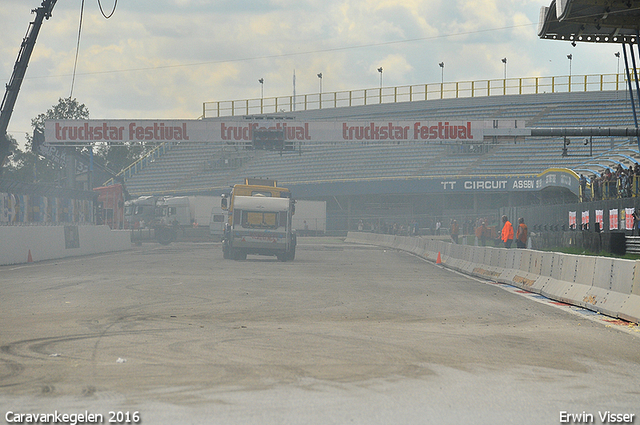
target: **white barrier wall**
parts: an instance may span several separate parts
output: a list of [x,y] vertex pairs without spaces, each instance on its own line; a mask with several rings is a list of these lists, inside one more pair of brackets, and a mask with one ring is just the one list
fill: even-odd
[[39,261],[131,249],[130,232],[123,230],[112,230],[107,226],[82,225],[80,226],[0,226],[0,265],[24,263],[29,262],[29,252],[33,261]]
[[443,266],[487,279],[516,286],[529,291],[538,293],[555,300],[579,306],[611,316],[634,322],[640,323],[640,261],[590,256],[574,255],[519,249],[508,250],[503,248],[460,246],[440,241],[366,233],[349,232],[346,242],[370,244],[395,248],[411,252],[434,262],[440,254]]

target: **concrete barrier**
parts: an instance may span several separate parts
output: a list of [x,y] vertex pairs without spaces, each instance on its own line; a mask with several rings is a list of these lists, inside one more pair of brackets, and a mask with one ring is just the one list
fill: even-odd
[[0,226],[0,265],[25,263],[30,260],[39,261],[131,249],[130,231],[113,231],[107,226],[80,225],[82,226]]
[[474,247],[468,246],[463,246],[462,256],[463,254],[462,260],[460,266],[460,271],[469,274],[473,272],[472,254],[475,250]]
[[554,279],[554,270],[560,270],[561,257],[555,255],[555,254],[547,252],[540,252],[540,276],[528,289],[530,292],[541,293],[547,284]]
[[563,295],[559,296],[560,301],[588,308],[588,305],[585,301],[586,294],[591,288],[593,286],[594,276],[597,272],[596,267],[596,263],[597,257],[589,256],[575,256],[575,266],[573,261],[571,261],[571,267],[575,267],[575,271],[574,277],[572,281],[567,280],[564,282],[570,282],[570,286]]
[[502,254],[503,261],[502,265],[504,268],[500,280],[501,283],[513,284],[515,276],[517,276],[519,272],[519,266],[521,259],[522,250],[508,249],[499,250],[503,253]]
[[640,323],[640,261],[635,261],[634,268],[634,276],[633,276],[631,293],[623,305],[618,315],[619,318]]
[[595,273],[592,287],[586,293],[583,299],[585,307],[602,313],[616,317],[631,294],[633,285],[634,277],[635,262],[630,260],[607,258],[598,257],[596,261]]
[[530,273],[533,250],[518,250],[514,258],[514,269],[516,272],[512,279],[512,284],[522,289],[527,290],[533,285],[538,276],[535,276]]
[[564,302],[570,302],[565,295],[569,292],[575,281],[578,264],[578,256],[562,254],[554,254],[562,257],[562,259],[559,268],[556,273],[556,277],[548,281],[540,293],[544,296],[553,299]]
[[634,261],[601,257],[584,256],[516,249],[507,250],[502,248],[462,246],[440,241],[418,238],[400,238],[386,235],[356,234],[349,233],[347,241],[390,246],[415,253],[435,262],[440,252],[443,265],[479,277],[513,285],[529,291],[539,293],[551,299],[580,306],[614,317],[640,323],[640,261]]

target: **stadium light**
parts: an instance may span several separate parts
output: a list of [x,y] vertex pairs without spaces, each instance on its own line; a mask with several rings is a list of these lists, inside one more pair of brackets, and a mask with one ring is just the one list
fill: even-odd
[[617,59],[617,74],[619,74],[620,60],[620,52],[615,52],[614,55]]
[[264,80],[265,79],[261,78],[257,81],[261,84],[261,99],[263,99],[263,92],[264,84]]
[[567,57],[569,61],[570,67],[569,72],[570,70],[569,74],[569,77],[571,77],[572,73],[572,61],[573,57],[572,54],[568,54]]
[[506,81],[507,75],[507,58],[505,57],[501,59],[501,60],[504,65],[504,78]]
[[382,88],[383,84],[383,69],[384,68],[380,67],[376,69],[380,74],[380,88]]
[[319,79],[319,92],[322,93],[322,81],[323,75],[322,73],[318,73],[317,76]]
[[441,68],[441,83],[443,83],[443,79],[444,69],[445,64],[444,62],[440,62],[439,65]]

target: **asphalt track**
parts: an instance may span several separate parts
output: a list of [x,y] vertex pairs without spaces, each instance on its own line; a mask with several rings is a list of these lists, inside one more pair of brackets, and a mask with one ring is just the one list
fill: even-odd
[[16,414],[85,413],[104,415],[101,423],[109,423],[110,412],[137,413],[143,424],[560,424],[571,414],[593,415],[591,423],[614,423],[600,420],[599,412],[634,415],[632,424],[640,421],[640,334],[637,327],[574,308],[560,306],[514,288],[471,279],[405,253],[367,246],[346,244],[334,239],[301,239],[295,262],[282,263],[268,257],[251,257],[245,261],[223,260],[220,245],[204,243],[148,244],[131,251],[0,268],[0,403],[3,423],[15,423]]

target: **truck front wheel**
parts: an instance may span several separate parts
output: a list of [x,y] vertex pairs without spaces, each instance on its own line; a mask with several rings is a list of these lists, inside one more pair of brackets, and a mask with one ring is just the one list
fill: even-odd
[[293,261],[295,258],[295,254],[296,250],[295,246],[296,245],[292,246],[290,250],[285,254],[287,258],[287,261]]
[[157,229],[157,238],[158,242],[162,245],[167,245],[171,243],[174,239],[173,233],[171,229],[167,228],[159,228],[161,229]]

